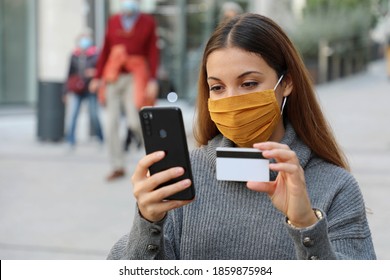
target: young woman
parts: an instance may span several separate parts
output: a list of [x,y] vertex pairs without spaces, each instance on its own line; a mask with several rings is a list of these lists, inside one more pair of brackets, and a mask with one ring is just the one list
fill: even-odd
[[[148,167],[165,157],[163,152],[156,152],[141,159],[132,178],[138,209],[131,232],[118,241],[111,250],[109,258],[150,259],[372,259],[376,258],[366,217],[364,202],[358,184],[350,173],[344,156],[337,144],[319,106],[310,80],[303,64],[293,45],[281,28],[268,18],[253,14],[244,14],[220,26],[211,37],[206,47],[200,71],[195,136],[201,146],[191,152],[192,169],[196,188],[196,198],[192,201],[167,201],[163,199],[191,185],[188,179],[163,188],[155,189],[159,184],[184,173],[180,167],[170,169],[152,176],[148,176]],[[216,176],[216,147],[253,147],[263,151],[263,156],[270,159],[270,182],[247,182],[217,181]]]

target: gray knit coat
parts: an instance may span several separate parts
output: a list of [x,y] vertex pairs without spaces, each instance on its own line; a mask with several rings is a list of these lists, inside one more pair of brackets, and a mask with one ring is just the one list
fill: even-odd
[[[111,249],[107,259],[241,259],[245,260],[256,259],[276,260],[293,259],[375,259],[376,257],[367,220],[362,194],[356,181],[350,173],[317,157],[297,136],[291,125],[287,125],[285,135],[282,142],[295,151],[304,170],[307,187],[313,208],[319,209],[324,217],[311,227],[302,229],[292,228],[286,221],[286,217],[273,206],[267,194],[251,191],[246,187],[246,183],[216,180],[216,147],[230,147],[233,143],[219,134],[206,145],[191,151],[191,160],[197,197],[191,204],[169,212],[163,222],[151,223],[142,218],[137,210],[130,233],[122,237]],[[277,174],[271,171],[271,179],[275,179]]]

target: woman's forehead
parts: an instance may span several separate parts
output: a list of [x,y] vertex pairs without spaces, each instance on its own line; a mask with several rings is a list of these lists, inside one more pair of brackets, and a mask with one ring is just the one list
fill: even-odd
[[239,72],[251,70],[253,71],[256,70],[260,72],[268,72],[273,70],[262,57],[258,54],[251,52],[246,51],[242,49],[233,47],[229,47],[216,50],[209,54],[206,64],[206,68],[209,76],[213,72],[227,72]]

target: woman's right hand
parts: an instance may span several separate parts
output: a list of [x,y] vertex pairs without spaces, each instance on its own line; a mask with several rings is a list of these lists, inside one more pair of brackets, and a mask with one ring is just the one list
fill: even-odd
[[189,187],[191,185],[191,181],[187,179],[182,180],[173,184],[156,189],[161,184],[184,174],[184,169],[181,167],[174,167],[153,175],[149,175],[148,168],[153,164],[161,160],[165,157],[165,153],[162,151],[158,151],[145,156],[139,162],[131,179],[134,188],[133,192],[137,202],[140,213],[145,219],[151,222],[156,222],[161,221],[170,210],[181,207],[190,203],[193,200],[187,200],[183,201],[179,200],[166,200],[166,198]]

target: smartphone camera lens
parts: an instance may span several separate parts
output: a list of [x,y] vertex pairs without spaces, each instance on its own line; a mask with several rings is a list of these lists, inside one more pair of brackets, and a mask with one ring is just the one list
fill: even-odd
[[167,131],[165,129],[161,129],[159,132],[160,136],[160,138],[165,139],[167,136]]
[[152,134],[151,120],[153,119],[153,113],[151,112],[145,111],[143,112],[142,113],[142,122],[144,126],[144,132],[145,132],[147,136],[151,136]]

